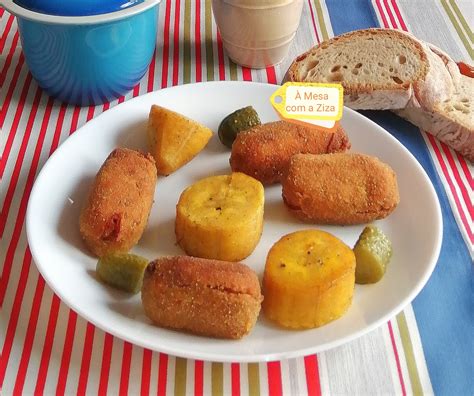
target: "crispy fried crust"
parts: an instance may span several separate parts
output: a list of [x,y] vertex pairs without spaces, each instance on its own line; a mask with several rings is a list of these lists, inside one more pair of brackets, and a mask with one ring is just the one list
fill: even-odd
[[280,182],[293,154],[304,153],[318,154],[344,151],[350,147],[350,143],[346,134],[338,122],[335,131],[331,132],[319,127],[308,127],[285,121],[278,121],[257,126],[237,135],[232,147],[230,162],[232,170],[245,173],[255,178],[265,184]]
[[90,251],[100,257],[106,254],[116,252],[127,252],[138,242],[145,228],[152,205],[157,176],[154,160],[149,154],[145,155],[133,150],[118,148],[110,154],[98,172],[86,203],[80,215],[80,233]]
[[395,209],[399,202],[399,194],[395,172],[389,166],[378,159],[367,155],[352,153],[336,153],[338,154],[315,155],[306,154],[294,156],[291,160],[286,177],[282,183],[283,189],[283,199],[288,208],[299,218],[306,221],[324,224],[335,224],[344,225],[364,223],[379,219],[385,218]]
[[256,274],[248,267],[241,263],[228,262],[204,259],[186,256],[162,257],[150,263],[145,272],[142,290],[142,302],[146,315],[158,326],[175,329],[212,337],[236,339],[241,338],[253,328],[258,316],[262,299],[259,282]]

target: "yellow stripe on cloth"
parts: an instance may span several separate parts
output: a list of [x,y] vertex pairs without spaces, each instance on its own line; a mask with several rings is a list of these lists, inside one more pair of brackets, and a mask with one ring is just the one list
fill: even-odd
[[246,366],[248,366],[248,388],[249,396],[259,396],[260,394],[260,380],[259,367],[258,363],[250,363]]
[[175,362],[175,371],[174,394],[176,396],[184,396],[186,393],[186,381],[187,371],[186,373],[187,360],[183,358],[176,357]]
[[403,310],[396,318],[404,353],[409,375],[412,389],[413,395],[423,395],[423,392],[421,384],[417,366],[415,356],[406,318]]
[[223,364],[221,363],[212,363],[211,369],[212,387],[212,396],[223,396]]
[[191,37],[190,33],[191,23],[191,0],[185,0],[184,19],[183,56],[183,83],[191,83]]
[[322,35],[322,39],[325,40],[329,39],[329,37],[326,26],[324,18],[323,11],[321,5],[320,0],[313,0],[316,9],[319,25]]
[[440,0],[442,5],[455,29],[459,36],[468,53],[470,57],[474,60],[474,51],[472,47],[469,43],[465,34],[464,33],[453,12],[449,6],[446,0]]
[[458,6],[455,0],[450,0],[450,4],[457,16],[468,37],[472,44],[474,41],[474,36],[473,32],[470,28]]
[[212,24],[213,18],[211,6],[211,0],[205,0],[205,30],[206,52],[206,58],[207,80],[212,82],[214,79],[214,62],[213,45]]

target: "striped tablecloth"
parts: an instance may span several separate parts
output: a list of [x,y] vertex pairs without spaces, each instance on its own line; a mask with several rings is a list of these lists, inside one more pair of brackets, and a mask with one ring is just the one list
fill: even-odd
[[212,16],[210,0],[163,0],[161,4],[156,52],[148,72],[132,92],[116,101],[99,106],[82,108],[64,105],[50,98],[40,90],[29,73],[23,57],[15,18],[0,7],[0,150],[1,201],[0,234],[1,279],[0,284],[0,387],[2,395],[21,394],[170,394],[257,395],[261,394],[328,395],[411,394],[474,395],[473,346],[473,196],[472,165],[440,142],[388,112],[363,112],[388,130],[412,152],[425,169],[435,186],[442,208],[444,231],[442,250],[437,266],[427,285],[411,305],[387,323],[357,340],[326,352],[289,360],[255,364],[226,364],[188,360],[140,348],[105,333],[80,317],[59,300],[45,283],[32,261],[25,234],[25,214],[28,200],[35,177],[53,151],[78,128],[95,116],[132,97],[173,85],[206,80],[248,80],[279,83],[291,59],[321,40],[353,29],[371,27],[392,27],[408,31],[443,48],[457,60],[473,61],[473,34],[474,2],[468,0],[306,0],[298,32],[288,57],[280,66],[257,71],[235,66],[226,55]]

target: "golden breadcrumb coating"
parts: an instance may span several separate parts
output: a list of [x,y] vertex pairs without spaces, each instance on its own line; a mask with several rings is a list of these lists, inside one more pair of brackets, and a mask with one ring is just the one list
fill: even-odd
[[305,126],[285,121],[277,121],[256,126],[238,135],[232,146],[230,162],[231,167],[234,172],[243,172],[255,178],[265,184],[280,182],[293,154],[303,153],[319,154],[345,151],[350,148],[350,143],[346,134],[340,124],[336,124],[334,132],[324,128]]
[[262,298],[258,278],[254,271],[242,263],[228,262],[204,259],[187,256],[161,257],[150,263],[145,272],[142,289],[142,302],[146,315],[158,326],[190,332],[196,334],[220,338],[238,339],[250,332],[256,322],[260,309]]
[[110,154],[100,169],[95,179],[86,203],[80,215],[80,233],[90,251],[98,257],[115,252],[128,252],[139,240],[146,226],[153,201],[157,175],[155,164],[152,156],[128,149],[118,148]]
[[386,217],[395,209],[399,202],[399,194],[396,176],[395,172],[386,164],[374,157],[368,155],[353,153],[337,153],[320,155],[302,154],[292,157],[286,177],[282,183],[284,202],[293,213],[302,220],[324,224],[336,224],[343,225],[365,223]]

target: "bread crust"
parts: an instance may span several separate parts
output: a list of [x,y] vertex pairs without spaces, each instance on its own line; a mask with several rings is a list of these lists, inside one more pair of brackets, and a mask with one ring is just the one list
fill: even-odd
[[119,148],[112,151],[101,167],[94,181],[88,197],[80,215],[79,226],[81,235],[90,251],[95,255],[100,257],[106,254],[118,252],[128,252],[139,240],[146,226],[153,201],[157,175],[154,159],[151,155],[123,148]]
[[296,58],[287,71],[284,81],[308,81],[317,82],[319,76],[309,79],[304,79],[300,74],[300,62],[310,55],[316,56],[332,47],[337,47],[346,41],[354,41],[375,35],[381,36],[400,41],[415,55],[420,59],[420,66],[418,72],[411,81],[406,81],[401,84],[390,84],[373,82],[369,84],[353,83],[340,81],[344,88],[344,104],[354,109],[370,109],[374,110],[393,109],[401,109],[407,107],[421,107],[432,110],[435,104],[448,98],[453,90],[453,81],[450,72],[456,73],[450,68],[449,72],[440,58],[432,52],[427,45],[408,33],[392,29],[371,28],[346,33],[323,42]]
[[263,299],[258,278],[255,272],[242,263],[228,262],[204,259],[187,256],[172,256],[160,258],[150,263],[145,272],[142,290],[142,302],[146,315],[158,326],[190,332],[195,334],[221,338],[238,339],[247,334],[254,326],[260,311],[261,303]]
[[394,211],[399,202],[399,194],[395,172],[386,164],[374,157],[367,155],[355,153],[336,153],[322,155],[300,154],[292,157],[287,174],[282,183],[282,193],[285,204],[294,215],[304,221],[325,224],[347,225],[365,223],[384,218]]
[[340,124],[336,124],[334,131],[329,131],[324,128],[315,127],[309,127],[286,121],[277,121],[254,127],[238,135],[233,144],[230,160],[232,171],[245,173],[255,178],[264,184],[270,184],[280,182],[287,168],[292,155],[300,153],[307,153],[318,154],[344,151],[350,148],[350,142],[344,130]]

